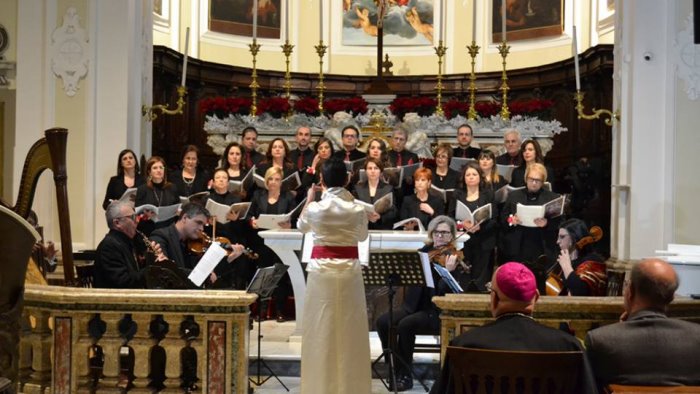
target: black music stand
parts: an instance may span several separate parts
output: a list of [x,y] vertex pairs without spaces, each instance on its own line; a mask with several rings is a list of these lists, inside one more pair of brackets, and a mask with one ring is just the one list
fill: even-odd
[[[395,251],[397,252],[370,253],[370,263],[363,271],[364,285],[388,285],[389,313],[389,347],[383,350],[381,355],[372,362],[372,370],[380,379],[387,389],[396,393],[396,375],[394,367],[396,361],[402,363],[410,373],[412,378],[418,379],[409,363],[395,354],[394,349],[396,344],[395,325],[393,317],[393,302],[396,291],[394,286],[426,286],[426,280],[420,255],[416,252]],[[376,364],[383,358],[389,362],[389,384],[383,379],[376,369]],[[421,382],[426,391],[429,389]]]
[[[250,365],[257,365],[257,373],[255,378],[251,377],[249,381],[257,386],[260,386],[273,377],[288,391],[288,387],[282,382],[278,376],[269,366],[261,356],[261,341],[263,337],[261,330],[262,313],[261,312],[262,302],[270,299],[280,279],[282,278],[289,267],[283,264],[276,264],[270,267],[262,268],[257,270],[246,292],[250,293],[254,293],[258,295],[257,303],[258,313],[258,342],[257,357]],[[270,374],[263,379],[261,376],[261,369],[263,366]],[[249,392],[254,391],[250,387]]]

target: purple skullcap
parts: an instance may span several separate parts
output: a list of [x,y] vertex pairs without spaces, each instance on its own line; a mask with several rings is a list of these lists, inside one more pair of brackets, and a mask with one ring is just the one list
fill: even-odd
[[535,297],[537,290],[536,280],[532,271],[522,264],[517,262],[508,262],[498,267],[496,277],[496,283],[499,290],[509,298],[517,301],[530,302]]

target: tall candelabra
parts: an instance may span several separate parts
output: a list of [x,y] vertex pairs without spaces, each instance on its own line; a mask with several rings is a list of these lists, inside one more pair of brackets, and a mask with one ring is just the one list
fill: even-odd
[[[285,56],[286,69],[284,78],[285,82],[284,82],[283,86],[285,90],[285,96],[289,101],[291,97],[291,85],[290,60],[290,56],[293,51],[294,45],[289,45],[289,40],[285,40],[285,44],[281,46],[283,52]],[[291,116],[292,112],[291,106],[285,118],[287,119]]]
[[157,111],[164,115],[178,115],[182,113],[182,109],[185,105],[185,94],[187,94],[187,88],[183,86],[177,86],[177,107],[174,109],[168,109],[169,105],[161,104],[157,104],[152,106],[144,105],[141,106],[141,115],[145,116],[149,122],[153,122],[158,116]]
[[315,46],[316,51],[319,57],[319,82],[317,88],[319,92],[318,99],[319,100],[318,107],[320,113],[322,114],[324,109],[323,106],[324,88],[325,90],[323,71],[323,58],[326,52],[327,46],[323,45],[323,40],[319,40],[319,45]]
[[507,77],[506,65],[507,65],[506,59],[509,52],[509,47],[506,41],[503,41],[501,45],[500,44],[498,48],[501,55],[503,59],[502,84],[500,89],[502,92],[502,104],[501,108],[500,115],[503,119],[510,119],[510,114],[507,103],[507,97],[509,89],[510,89],[507,83],[508,78]]
[[480,47],[476,45],[475,41],[473,39],[472,44],[466,47],[468,51],[471,58],[471,71],[469,79],[469,109],[467,115],[470,120],[476,119],[477,113],[475,109],[475,97],[476,87],[475,80],[476,82],[475,69],[475,58],[479,52]]
[[437,103],[436,107],[435,114],[439,116],[444,116],[444,112],[442,106],[442,91],[443,87],[442,80],[442,68],[443,58],[446,52],[447,48],[443,45],[443,41],[441,39],[438,46],[434,48],[435,52],[438,57],[438,69],[436,90],[437,92]]
[[249,44],[249,49],[253,57],[252,60],[252,65],[253,65],[251,78],[252,78],[251,84],[249,86],[251,89],[252,102],[250,111],[250,115],[256,118],[257,110],[257,90],[259,86],[257,79],[256,57],[260,49],[260,45],[258,44],[256,39],[254,37],[252,44]]
[[613,121],[620,121],[620,110],[613,111],[615,112],[605,109],[598,109],[594,108],[592,109],[593,113],[589,115],[584,113],[584,108],[583,101],[585,93],[584,93],[579,90],[577,90],[575,94],[575,99],[577,103],[575,107],[577,111],[579,119],[584,119],[588,120],[599,119],[603,115],[608,117],[605,120],[606,125],[612,126]]

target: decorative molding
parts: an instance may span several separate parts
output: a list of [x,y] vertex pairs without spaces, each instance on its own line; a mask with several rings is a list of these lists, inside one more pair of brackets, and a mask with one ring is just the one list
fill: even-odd
[[693,42],[693,12],[686,17],[686,26],[684,30],[678,32],[674,44],[676,55],[677,77],[684,81],[684,90],[690,100],[695,101],[700,99],[700,47]]
[[55,75],[63,80],[63,87],[66,94],[70,97],[74,96],[78,89],[78,82],[87,75],[90,55],[90,49],[88,45],[88,37],[85,29],[80,26],[80,19],[76,7],[69,7],[66,11],[63,17],[63,25],[52,32],[52,42],[51,53],[52,51],[51,68]]

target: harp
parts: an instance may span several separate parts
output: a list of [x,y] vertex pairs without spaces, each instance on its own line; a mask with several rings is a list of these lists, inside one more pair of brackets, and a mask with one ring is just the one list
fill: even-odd
[[10,209],[23,218],[27,218],[31,209],[39,177],[47,168],[52,171],[55,185],[59,219],[62,260],[64,271],[64,278],[66,286],[71,286],[75,284],[72,243],[67,188],[66,156],[68,130],[63,128],[53,128],[45,131],[45,136],[32,145],[26,157],[23,168],[17,200],[13,207],[0,199],[0,204]]

